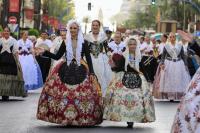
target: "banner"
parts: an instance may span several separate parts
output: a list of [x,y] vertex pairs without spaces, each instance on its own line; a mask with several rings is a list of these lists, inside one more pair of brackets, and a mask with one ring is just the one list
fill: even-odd
[[9,0],[9,12],[11,12],[18,13],[19,11],[19,5],[20,3],[19,2],[21,1],[17,0]]

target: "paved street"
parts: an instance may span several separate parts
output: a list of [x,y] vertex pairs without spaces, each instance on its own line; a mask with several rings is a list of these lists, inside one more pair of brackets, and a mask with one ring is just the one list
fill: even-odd
[[168,133],[170,132],[170,128],[175,114],[178,103],[163,102],[165,101],[160,102],[156,101],[155,103],[156,111],[156,115],[157,119],[156,122],[149,124],[135,124],[133,129],[127,129],[126,127],[126,123],[122,123],[110,122],[106,121],[104,122],[99,126],[89,128],[85,128],[65,127],[61,126],[44,122],[37,120],[35,116],[36,115],[37,105],[38,100],[40,92],[36,91],[37,92],[32,92],[30,93],[28,98],[23,99],[21,98],[12,100],[8,102],[4,102],[0,101],[0,133],[80,133],[123,133]]

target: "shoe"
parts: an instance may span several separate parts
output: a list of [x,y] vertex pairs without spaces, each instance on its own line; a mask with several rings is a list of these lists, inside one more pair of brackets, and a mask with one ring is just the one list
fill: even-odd
[[8,101],[9,100],[9,96],[2,96],[2,101]]
[[170,102],[174,102],[174,100],[170,100]]
[[134,123],[132,122],[127,122],[128,125],[127,128],[133,128]]

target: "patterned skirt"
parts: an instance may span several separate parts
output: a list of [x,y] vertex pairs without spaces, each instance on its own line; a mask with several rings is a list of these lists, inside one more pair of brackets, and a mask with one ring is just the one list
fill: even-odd
[[175,117],[174,122],[172,126],[171,133],[200,133],[200,69],[198,69],[198,70],[191,81],[185,93],[177,110],[176,116]]
[[164,70],[160,70],[162,71],[160,77],[159,90],[158,90],[160,99],[178,100],[180,100],[184,93],[191,79],[188,71],[187,71],[183,61],[182,60],[175,62],[167,60],[165,60],[164,65],[165,63],[165,68]]
[[[70,79],[70,77],[60,76],[60,70],[67,67],[68,66],[65,67],[66,63],[66,62],[61,61],[51,72],[45,84],[39,100],[37,116],[38,119],[41,120],[49,122],[54,123],[65,125],[82,126],[91,126],[102,123],[102,117],[103,113],[102,108],[103,101],[102,103],[101,91],[100,86],[96,78],[96,76],[87,74],[86,78],[83,80],[79,82],[81,83],[70,85],[72,84],[67,83]],[[82,68],[86,68],[88,71],[88,68],[86,64],[82,60],[81,64]],[[73,72],[74,76],[78,76],[78,73],[74,73]],[[65,83],[65,79],[69,79],[66,81]],[[64,72],[68,71],[67,69],[66,71],[62,71]]]
[[154,98],[156,98],[161,99],[162,97],[161,93],[160,92],[160,82],[161,76],[163,72],[161,69],[160,64],[157,69],[157,70],[153,84],[153,94]]
[[25,89],[28,90],[34,90],[39,88],[43,86],[43,82],[42,75],[40,68],[37,62],[34,58],[32,54],[28,54],[30,55],[19,55],[19,61],[21,65],[23,73],[23,75],[25,83]]
[[2,53],[4,54],[0,54],[0,96],[13,96],[22,97],[26,96],[26,92],[24,88],[24,82],[23,78],[22,71],[20,64],[16,56],[11,53]]
[[146,123],[155,121],[155,112],[153,99],[149,88],[148,87],[146,79],[141,74],[142,82],[142,87],[133,89],[127,88],[122,84],[122,78],[124,73],[122,72],[123,73],[117,73],[108,88],[105,99],[106,99],[104,105],[105,106],[104,113],[104,119],[112,121],[131,122]]

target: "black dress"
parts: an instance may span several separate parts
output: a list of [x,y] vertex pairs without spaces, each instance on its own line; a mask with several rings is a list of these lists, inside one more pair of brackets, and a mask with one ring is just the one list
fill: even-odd
[[47,57],[43,56],[36,56],[36,59],[40,67],[42,75],[43,81],[44,83],[46,80],[47,76],[48,76],[51,65],[51,59]]
[[[15,46],[16,41],[10,37],[7,41],[7,44],[0,40],[0,78],[0,96],[22,96],[22,97],[26,96],[26,92],[24,88],[24,82],[22,74],[22,71],[19,62],[17,58],[13,53],[14,49],[14,44]],[[9,47],[8,50],[2,51],[4,45],[7,45],[4,47]],[[8,51],[9,49],[9,53]]]
[[106,40],[102,42],[98,45],[93,42],[92,42],[85,40],[85,44],[87,44],[89,49],[89,52],[96,58],[97,58],[99,54],[103,52],[107,53],[108,51],[108,44]]
[[[17,75],[17,66],[16,62],[12,53],[9,53],[6,51],[0,54],[0,74],[16,75]],[[13,51],[13,46],[11,46],[10,49],[10,51]],[[0,46],[0,51],[2,50],[2,46]]]

